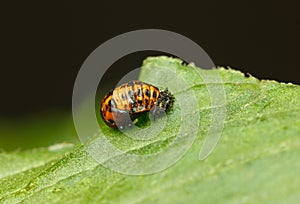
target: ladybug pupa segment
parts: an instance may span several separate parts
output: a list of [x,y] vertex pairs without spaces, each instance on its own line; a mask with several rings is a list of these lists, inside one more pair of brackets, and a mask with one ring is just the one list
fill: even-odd
[[152,112],[154,119],[161,116],[162,114],[163,113],[169,111],[172,106],[175,100],[174,96],[168,91],[168,89],[167,87],[164,91],[160,91],[159,97],[158,98],[152,111]]
[[173,95],[167,89],[160,91],[157,87],[137,80],[133,80],[123,84],[117,87],[113,90],[106,94],[101,103],[101,116],[105,123],[109,126],[113,128],[117,128],[123,129],[132,126],[132,120],[136,119],[142,113],[151,111],[154,116],[154,118],[159,116],[163,112],[167,111],[171,108],[173,104],[175,99]]
[[160,91],[160,94],[157,101],[156,105],[159,107],[163,108],[164,112],[165,111],[169,110],[172,106],[174,102],[175,98],[174,97],[168,90],[168,89],[167,87],[164,91]]

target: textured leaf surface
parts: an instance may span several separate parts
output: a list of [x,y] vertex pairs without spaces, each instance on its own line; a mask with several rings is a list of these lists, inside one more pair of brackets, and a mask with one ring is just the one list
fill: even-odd
[[[189,81],[190,89],[195,92],[200,113],[201,123],[197,138],[189,150],[180,161],[161,173],[144,176],[129,176],[114,172],[98,164],[85,150],[83,146],[76,147],[66,144],[32,150],[8,153],[0,152],[0,203],[131,203],[281,203],[296,203],[300,201],[300,144],[300,87],[292,84],[283,84],[273,81],[260,81],[252,77],[245,77],[241,72],[221,68],[214,70],[201,70],[201,72],[215,72],[219,73],[224,83],[224,88],[226,92],[227,109],[225,124],[221,138],[213,153],[205,161],[199,161],[198,156],[210,123],[212,109],[208,92],[201,78],[194,73],[197,68],[192,65],[182,65],[181,60],[163,57],[145,59],[140,77],[144,81],[148,81],[157,76],[160,67],[168,67],[175,70],[177,74]],[[141,144],[125,137],[120,137],[122,133],[103,127],[104,131],[113,144],[124,150],[129,150],[137,154],[146,154],[168,147],[168,141],[172,139],[172,132],[177,129],[178,121],[169,121],[164,133],[157,138]],[[175,116],[185,109],[176,106],[169,114]],[[184,97],[184,92],[178,92],[175,97]],[[158,68],[154,70],[148,69],[153,66]]]

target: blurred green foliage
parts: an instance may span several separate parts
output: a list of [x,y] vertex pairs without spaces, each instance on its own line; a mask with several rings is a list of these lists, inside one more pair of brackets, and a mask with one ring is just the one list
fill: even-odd
[[32,115],[26,117],[10,118],[0,118],[0,149],[7,151],[18,149],[27,149],[39,147],[43,147],[58,143],[64,142],[68,142],[78,144],[79,142],[76,132],[74,128],[71,113],[57,112],[47,113],[43,113]]

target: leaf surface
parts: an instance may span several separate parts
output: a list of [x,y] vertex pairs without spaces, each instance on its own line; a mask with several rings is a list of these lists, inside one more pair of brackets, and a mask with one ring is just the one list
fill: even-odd
[[[67,144],[25,151],[5,153],[0,153],[0,203],[11,203],[159,203],[297,203],[300,199],[300,140],[300,87],[296,85],[279,83],[274,81],[259,80],[251,76],[246,78],[241,72],[229,69],[220,68],[212,70],[201,70],[193,65],[184,65],[180,60],[161,56],[148,58],[144,61],[140,77],[141,81],[150,82],[157,79],[163,84],[172,80],[160,72],[164,66],[174,71],[176,75],[185,80],[188,86],[180,90],[173,90],[176,99],[188,100],[186,93],[191,90],[196,96],[196,107],[175,103],[173,108],[168,114],[168,123],[157,137],[142,142],[126,137],[120,132],[101,125],[103,131],[110,142],[123,151],[134,154],[145,155],[163,150],[169,147],[179,129],[181,122],[178,118],[187,110],[194,110],[200,114],[199,130],[194,130],[195,126],[189,127],[191,131],[197,131],[197,137],[190,148],[178,162],[160,173],[138,176],[121,174],[99,165],[86,151],[87,146],[74,147]],[[199,161],[199,153],[210,127],[213,109],[217,108],[211,104],[211,96],[203,80],[199,75],[199,71],[204,75],[211,72],[215,72],[220,75],[226,95],[226,116],[222,136],[212,154],[203,161]],[[188,117],[195,117],[191,113]]]

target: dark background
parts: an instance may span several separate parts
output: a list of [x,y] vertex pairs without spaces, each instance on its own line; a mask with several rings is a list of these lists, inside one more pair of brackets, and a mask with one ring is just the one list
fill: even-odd
[[[0,108],[1,117],[14,117],[25,116],[35,113],[47,111],[71,111],[71,102],[73,85],[78,71],[83,62],[92,51],[103,42],[119,34],[138,29],[152,28],[170,30],[186,36],[199,44],[210,56],[216,65],[230,66],[251,74],[262,79],[274,79],[279,81],[300,84],[299,65],[298,61],[300,40],[299,6],[289,1],[238,1],[234,2],[224,1],[199,1],[196,5],[187,1],[177,2],[166,2],[142,1],[129,5],[128,1],[118,2],[97,1],[97,3],[89,1],[58,1],[17,1],[7,2],[1,5],[1,74],[0,89],[1,93]],[[133,68],[142,63],[145,53],[130,58],[117,66]]]

